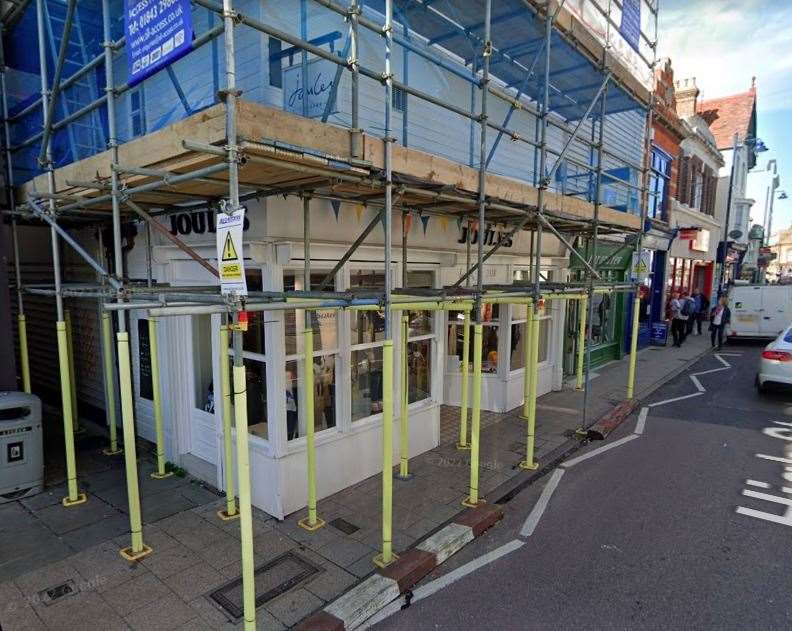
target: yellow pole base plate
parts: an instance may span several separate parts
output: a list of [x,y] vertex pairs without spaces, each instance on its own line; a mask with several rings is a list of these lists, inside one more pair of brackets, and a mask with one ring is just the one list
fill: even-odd
[[583,391],[584,389],[584,387],[582,386],[578,386],[576,385],[574,389],[577,391]]
[[402,481],[408,481],[412,479],[413,479],[414,475],[410,473],[407,473],[403,475],[400,473],[396,475],[393,477],[397,480]]
[[382,552],[373,558],[373,563],[378,567],[383,568],[388,566],[398,559],[400,557],[395,553],[391,553],[391,560],[386,563],[383,558]]
[[238,510],[233,514],[229,514],[226,510],[221,510],[216,513],[219,518],[224,521],[230,521],[235,520],[239,518],[240,514]]
[[62,499],[62,505],[65,507],[70,507],[82,504],[87,502],[87,497],[85,493],[80,492],[74,500],[71,500],[68,496]]
[[118,455],[123,453],[123,449],[119,448],[115,450],[109,449],[111,448],[107,448],[102,450],[102,453],[107,456],[113,456]]
[[469,496],[460,503],[464,506],[471,508],[475,508],[486,503],[485,499],[479,499],[478,502],[473,502]]
[[160,473],[156,471],[150,474],[150,477],[154,479],[163,479],[171,477],[173,474],[173,472],[168,472]]
[[518,418],[521,420],[526,421],[530,420],[528,418],[522,414],[520,414]]
[[143,543],[142,550],[136,553],[132,551],[132,546],[120,550],[119,553],[122,557],[128,561],[133,562],[139,561],[147,556],[153,552],[152,548],[144,544]]
[[459,450],[470,450],[471,448],[469,444],[464,444],[457,442],[455,447]]
[[317,517],[316,522],[312,525],[310,522],[308,517],[298,520],[298,526],[307,531],[311,532],[316,531],[325,526],[326,522],[322,519]]
[[518,465],[520,469],[527,470],[537,470],[539,466],[539,463],[537,462],[528,463],[527,461],[521,461]]

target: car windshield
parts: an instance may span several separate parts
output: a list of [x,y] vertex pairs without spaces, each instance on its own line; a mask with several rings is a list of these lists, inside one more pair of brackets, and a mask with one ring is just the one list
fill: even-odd
[[792,327],[791,327],[785,331],[783,335],[783,340],[784,342],[792,344]]

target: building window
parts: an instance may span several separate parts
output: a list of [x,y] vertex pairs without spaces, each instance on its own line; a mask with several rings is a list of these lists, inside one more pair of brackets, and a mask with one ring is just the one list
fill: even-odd
[[392,106],[394,110],[402,113],[406,110],[406,105],[407,95],[402,88],[393,87],[392,92]]
[[[385,315],[383,310],[355,310],[350,313],[351,364],[350,362],[351,376],[350,382],[352,411],[351,418],[354,422],[382,412],[383,376],[383,355],[382,350],[385,328]],[[350,289],[359,288],[380,288],[384,286],[384,272],[359,270],[350,273]]]
[[[493,373],[497,372],[498,359],[499,319],[499,304],[485,304],[481,307],[483,311],[482,318],[483,329],[482,334],[482,372]],[[460,362],[465,360],[463,356],[464,312],[460,311],[448,311],[447,340],[448,354],[454,353]],[[473,366],[473,327],[475,320],[474,314],[470,312],[470,320],[468,369],[472,374]],[[455,362],[456,370],[460,369]]]
[[270,37],[268,41],[269,63],[269,83],[271,87],[283,88],[282,69],[282,43],[280,40]]
[[132,137],[138,137],[146,134],[145,107],[145,101],[142,87],[138,87],[130,92],[129,101],[130,123],[131,125]]
[[[314,425],[317,432],[336,427],[336,373],[338,346],[337,310],[318,310],[310,312],[313,335],[313,366],[314,388],[313,395]],[[304,348],[305,310],[297,309],[284,311],[284,337],[286,358],[285,367],[285,388],[287,439],[292,440],[306,435],[305,398],[304,388],[305,376],[305,353]],[[285,291],[301,290],[305,288],[303,272],[284,272],[283,286]],[[321,272],[311,275],[311,287],[318,287],[326,274]]]
[[692,208],[702,211],[704,210],[702,203],[703,199],[703,189],[704,183],[702,171],[696,171],[693,176],[693,198],[691,204]]
[[652,160],[649,187],[649,216],[656,219],[667,220],[667,203],[672,160],[670,156],[658,148],[653,146],[652,151]]
[[[432,348],[435,340],[433,311],[406,311],[408,324],[407,333],[407,368],[408,402],[412,403],[431,398],[432,368]],[[415,289],[425,289],[434,287],[434,273],[430,271],[414,271],[407,273],[407,287]]]

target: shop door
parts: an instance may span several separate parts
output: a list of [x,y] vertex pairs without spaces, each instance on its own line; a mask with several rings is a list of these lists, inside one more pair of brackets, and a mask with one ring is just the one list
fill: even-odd
[[191,316],[191,337],[192,359],[190,368],[192,373],[192,386],[189,391],[190,396],[189,407],[189,453],[211,464],[216,465],[217,455],[217,443],[215,423],[215,398],[213,378],[213,356],[211,315]]

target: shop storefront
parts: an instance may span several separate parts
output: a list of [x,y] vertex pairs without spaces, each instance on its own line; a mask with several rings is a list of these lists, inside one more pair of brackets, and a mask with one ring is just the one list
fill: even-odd
[[[316,426],[317,490],[321,499],[381,470],[381,445],[384,312],[320,310],[312,314],[314,388],[312,402]],[[306,505],[306,481],[304,311],[251,312],[244,345],[254,505],[280,518]],[[214,404],[219,387],[221,353],[231,350],[219,348],[220,315],[161,318],[159,331],[167,458],[221,489],[224,482],[221,406]],[[462,312],[412,311],[407,314],[408,406],[410,457],[438,446],[440,439],[440,405],[459,405],[461,386]],[[304,288],[302,228],[300,200],[272,198],[249,205],[244,254],[248,289],[278,291]],[[522,405],[526,314],[525,305],[488,305],[484,313],[482,409],[503,412]],[[434,219],[408,223],[408,288],[437,288],[454,283],[465,269],[466,234],[454,221]],[[316,290],[376,211],[342,204],[337,215],[330,203],[312,200],[312,287]],[[138,433],[148,440],[155,439],[150,387],[146,385],[148,343],[144,312],[134,312],[131,333]],[[382,267],[381,229],[331,278],[328,288],[338,290],[383,286],[386,270]],[[541,316],[539,393],[561,387],[560,349],[563,336],[563,304],[550,302]],[[177,285],[213,285],[215,278],[163,238],[153,243],[153,274],[156,281]],[[485,284],[525,283],[530,276],[530,238],[523,232],[488,261],[484,268]],[[167,226],[209,261],[215,257],[214,216],[202,211],[200,219],[188,212],[168,219]],[[567,260],[560,245],[547,236],[542,250],[556,255],[542,259],[543,276],[549,279],[565,277]],[[146,239],[138,239],[128,258],[132,276],[146,275]],[[394,248],[396,263],[391,271],[394,287],[401,287],[400,249]],[[401,389],[401,353],[396,353],[394,391]],[[498,226],[491,226],[482,234],[486,242],[497,240]],[[401,349],[403,327],[394,326],[394,346]],[[401,240],[402,222],[395,218],[394,234]],[[397,396],[393,422],[398,423],[401,412]]]
[[[591,366],[595,367],[620,358],[624,355],[623,344],[626,319],[626,298],[623,292],[595,293],[592,306],[591,333]],[[596,268],[600,274],[602,282],[608,283],[629,280],[633,249],[623,244],[599,241],[597,245]],[[567,375],[573,375],[577,348],[577,336],[571,333],[577,330],[580,314],[579,301],[568,301],[566,319],[567,334],[564,349],[564,370]],[[570,275],[573,280],[582,280],[586,277],[584,265],[574,256],[570,261]],[[586,258],[590,259],[591,243],[586,246]]]

